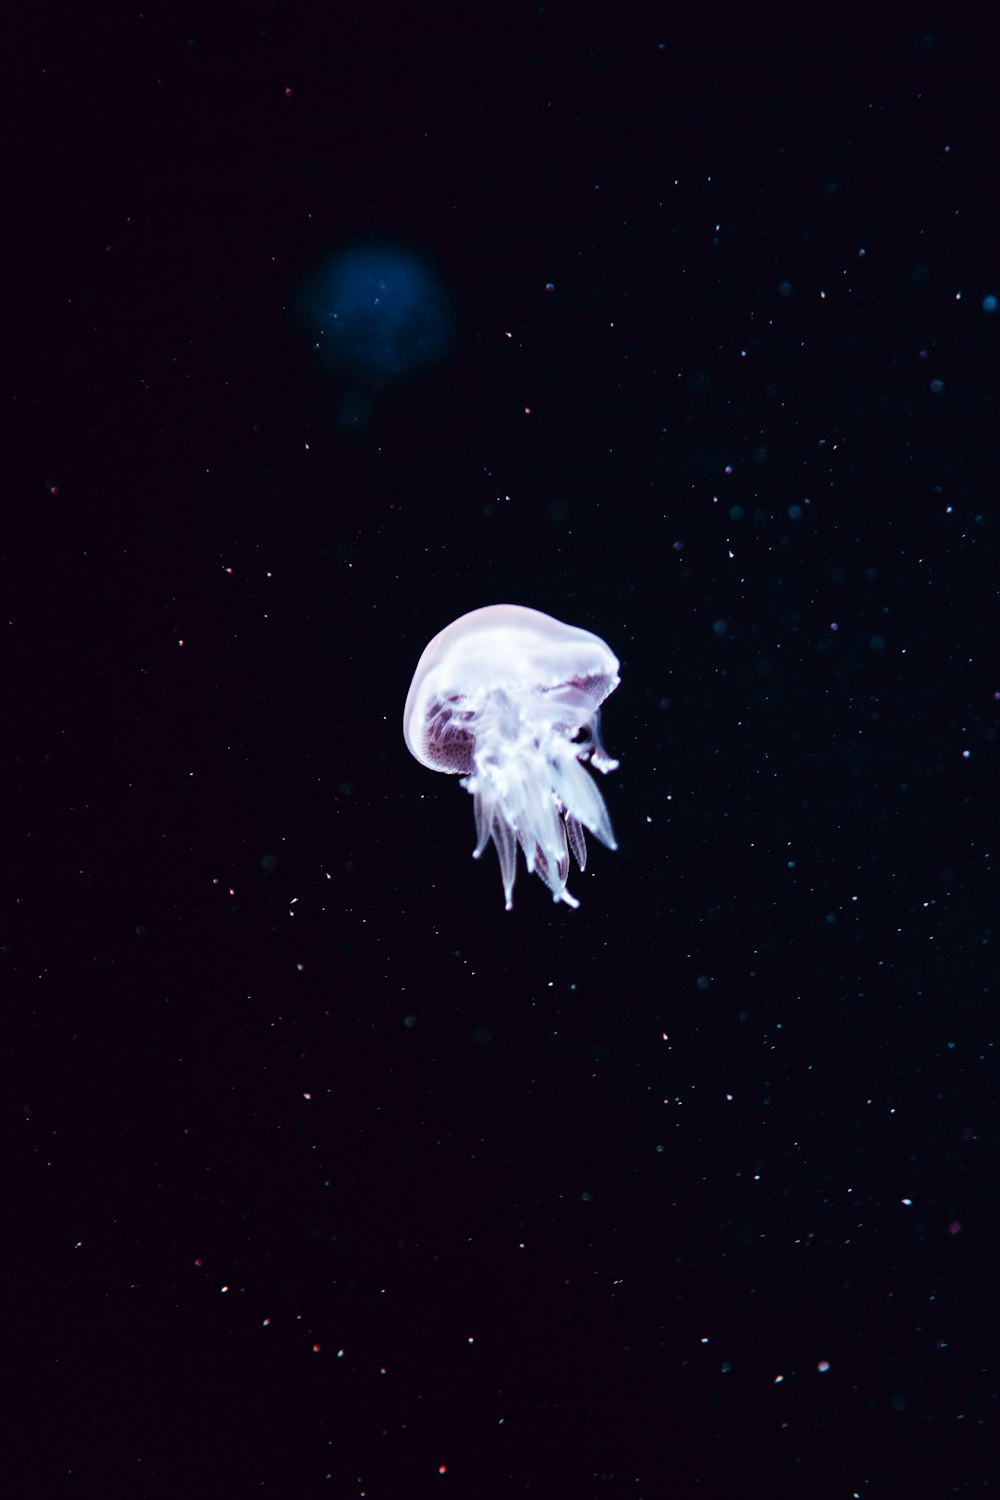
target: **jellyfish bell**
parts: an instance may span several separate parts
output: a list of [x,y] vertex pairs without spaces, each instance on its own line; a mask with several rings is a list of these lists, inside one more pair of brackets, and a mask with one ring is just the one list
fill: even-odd
[[571,852],[582,872],[586,863],[585,828],[612,850],[616,845],[604,799],[585,766],[607,773],[619,763],[607,755],[599,735],[600,705],[619,684],[619,661],[599,636],[524,606],[500,604],[478,609],[459,618],[435,636],[422,653],[407,696],[403,722],[404,742],[417,760],[428,768],[462,777],[461,785],[473,795],[477,838],[474,857],[479,858],[491,839],[497,848],[507,910],[511,909],[519,843],[528,869],[547,883],[555,901],[578,906],[566,886]]

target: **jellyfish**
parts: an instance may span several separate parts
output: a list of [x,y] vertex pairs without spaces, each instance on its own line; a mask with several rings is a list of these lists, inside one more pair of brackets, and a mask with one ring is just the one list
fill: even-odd
[[581,871],[586,865],[585,828],[610,849],[617,848],[605,802],[586,766],[606,774],[619,764],[606,753],[599,735],[600,705],[619,684],[619,661],[599,636],[527,607],[500,603],[467,613],[436,635],[421,654],[406,700],[403,726],[405,743],[415,758],[430,769],[463,777],[459,784],[473,796],[477,841],[473,856],[478,859],[491,839],[497,850],[507,910],[511,910],[519,843],[529,872],[541,877],[557,902],[579,906],[566,887],[571,851]]

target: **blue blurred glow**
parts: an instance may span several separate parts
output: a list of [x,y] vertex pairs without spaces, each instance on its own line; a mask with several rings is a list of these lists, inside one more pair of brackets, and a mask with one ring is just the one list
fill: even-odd
[[447,301],[437,280],[418,260],[392,249],[355,249],[340,256],[317,278],[308,295],[309,310],[319,330],[323,350],[337,367],[376,383],[429,364],[442,356],[448,345]]

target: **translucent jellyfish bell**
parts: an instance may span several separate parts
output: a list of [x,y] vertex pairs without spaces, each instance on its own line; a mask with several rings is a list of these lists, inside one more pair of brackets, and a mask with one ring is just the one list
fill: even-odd
[[551,889],[554,900],[579,905],[566,888],[570,851],[583,871],[586,861],[585,828],[611,849],[617,848],[603,797],[584,765],[605,773],[617,768],[598,738],[600,705],[619,684],[619,663],[607,644],[596,635],[529,608],[502,603],[466,613],[433,638],[421,656],[405,703],[404,740],[415,758],[430,769],[463,776],[461,785],[473,795],[477,836],[474,857],[479,858],[491,838],[498,851],[507,910],[511,909],[519,842],[529,872],[537,873]]

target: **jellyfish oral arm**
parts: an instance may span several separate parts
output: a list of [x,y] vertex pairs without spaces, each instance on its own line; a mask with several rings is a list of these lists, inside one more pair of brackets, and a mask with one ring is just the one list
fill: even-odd
[[554,899],[575,907],[579,904],[567,888],[571,852],[582,872],[586,864],[585,828],[609,848],[617,848],[608,813],[601,793],[578,758],[578,749],[562,730],[550,726],[528,728],[513,742],[487,735],[474,754],[475,770],[460,784],[473,795],[477,836],[474,856],[479,858],[490,839],[497,847],[507,910],[511,908],[516,869],[516,846],[521,846],[529,873],[535,873],[549,886]]

